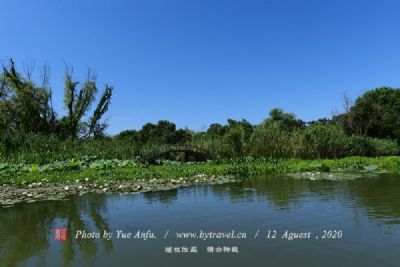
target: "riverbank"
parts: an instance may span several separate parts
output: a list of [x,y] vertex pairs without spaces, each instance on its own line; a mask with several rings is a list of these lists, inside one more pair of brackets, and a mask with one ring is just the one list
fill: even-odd
[[134,193],[175,189],[184,186],[189,186],[199,184],[211,184],[231,182],[249,176],[260,174],[280,174],[299,173],[304,176],[297,176],[301,178],[317,179],[322,176],[328,179],[336,179],[334,173],[368,173],[383,172],[400,173],[400,157],[396,156],[371,158],[363,157],[353,157],[331,160],[307,160],[291,159],[287,160],[271,159],[257,159],[249,158],[214,161],[203,163],[189,163],[167,162],[157,165],[142,164],[134,160],[106,160],[86,159],[57,162],[44,165],[34,165],[18,164],[12,165],[0,164],[0,205],[5,207],[22,202],[32,202],[42,200],[62,199],[71,194],[81,194],[93,192],[98,193]]

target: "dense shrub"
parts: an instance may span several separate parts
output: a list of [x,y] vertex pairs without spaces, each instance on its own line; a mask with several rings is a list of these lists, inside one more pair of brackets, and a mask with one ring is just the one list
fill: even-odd
[[375,156],[396,155],[400,152],[400,148],[395,141],[386,139],[379,139],[367,137],[354,136],[347,136],[341,126],[334,124],[326,123],[328,124],[316,123],[307,127],[301,128],[288,132],[276,123],[265,122],[256,127],[249,144],[247,148],[251,155],[258,157],[274,157],[287,158],[291,157],[307,159],[326,158],[337,158],[347,156]]
[[400,149],[398,145],[395,141],[386,139],[380,139],[367,137],[363,137],[355,135],[353,135],[349,137],[348,136],[346,145],[347,155],[368,156],[377,156],[396,155],[399,153]]
[[203,133],[194,134],[192,144],[196,146],[200,147],[208,151],[212,152],[216,158],[226,158],[237,157],[238,155],[235,151],[235,147],[227,139],[222,136],[214,136],[210,137],[210,136]]
[[131,140],[127,139],[107,138],[93,138],[82,140],[69,138],[65,139],[61,139],[55,135],[51,135],[35,134],[28,134],[0,135],[0,161],[5,162],[47,163],[56,160],[63,160],[88,156],[104,159],[122,159],[133,158],[138,152]]
[[305,128],[299,130],[292,135],[292,144],[293,156],[301,158],[305,158],[309,159],[314,158],[336,158],[345,155],[345,148],[347,136],[345,134],[343,130],[340,126],[332,124],[319,124],[317,123]]
[[256,127],[250,139],[249,145],[248,149],[251,155],[258,157],[288,157],[292,156],[291,143],[290,137],[291,134],[284,130],[278,123],[274,122],[267,121]]

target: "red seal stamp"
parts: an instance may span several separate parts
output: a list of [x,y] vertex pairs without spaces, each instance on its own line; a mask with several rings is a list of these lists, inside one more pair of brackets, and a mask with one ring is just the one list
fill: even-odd
[[65,228],[55,228],[54,231],[54,239],[58,241],[65,241],[67,238],[67,229]]

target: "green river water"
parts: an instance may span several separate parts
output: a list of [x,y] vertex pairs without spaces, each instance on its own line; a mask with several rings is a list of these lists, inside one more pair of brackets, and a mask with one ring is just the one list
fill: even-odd
[[[17,205],[13,207],[0,209],[0,266],[189,266],[193,267],[220,266],[276,266],[280,267],[347,266],[373,267],[400,266],[400,175],[382,174],[350,180],[330,181],[266,176],[245,179],[241,182],[221,185],[188,187],[170,191],[128,195],[108,194],[88,194],[81,196],[73,196],[64,201],[47,201]],[[66,241],[55,240],[55,235],[60,228],[66,229]],[[104,232],[114,234],[110,239],[104,238]],[[288,237],[304,237],[292,239]]]

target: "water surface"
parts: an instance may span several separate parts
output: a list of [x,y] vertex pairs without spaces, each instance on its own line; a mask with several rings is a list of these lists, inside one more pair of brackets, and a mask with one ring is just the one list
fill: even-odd
[[[18,205],[14,207],[0,210],[0,266],[231,266],[326,266],[400,266],[400,175],[383,174],[378,176],[344,181],[317,181],[268,176],[250,178],[238,183],[221,185],[189,187],[170,191],[130,195],[105,195],[91,194],[70,197],[67,201],[49,201]],[[125,232],[152,231],[157,238],[148,240],[130,239],[75,239],[76,230],[85,230],[89,232],[115,232],[120,229]],[[242,232],[247,234],[246,239],[217,239],[209,240],[187,239],[176,239],[176,232],[200,232]],[[280,237],[286,230],[293,232],[311,232],[311,239],[289,240]],[[54,241],[54,228],[67,228],[67,241]],[[197,248],[198,253],[166,253],[166,249],[178,247]],[[341,231],[343,238],[331,239],[322,239],[323,230]],[[239,252],[208,253],[206,247],[237,248]],[[277,232],[277,239],[267,239],[268,230]]]

